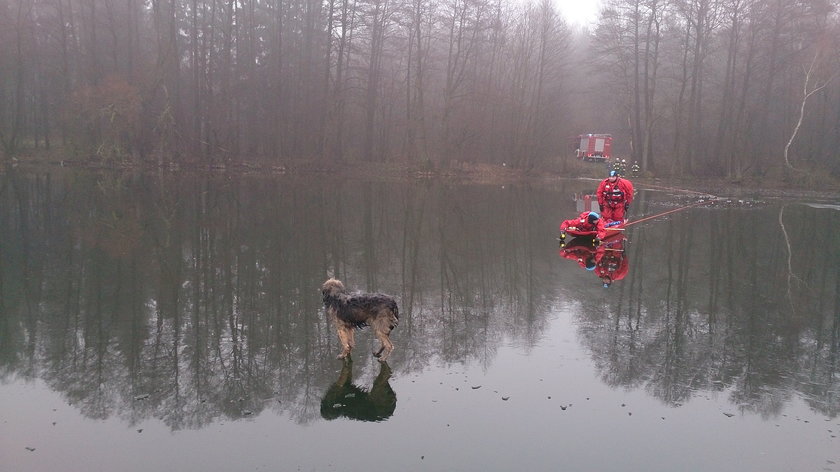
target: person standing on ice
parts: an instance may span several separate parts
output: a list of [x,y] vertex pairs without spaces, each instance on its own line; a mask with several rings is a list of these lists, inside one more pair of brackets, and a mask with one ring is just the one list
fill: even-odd
[[631,182],[627,179],[621,178],[615,169],[609,172],[609,177],[601,182],[597,191],[597,198],[603,219],[608,223],[612,221],[619,221],[623,222],[625,219],[625,212],[629,210],[633,197],[634,190]]

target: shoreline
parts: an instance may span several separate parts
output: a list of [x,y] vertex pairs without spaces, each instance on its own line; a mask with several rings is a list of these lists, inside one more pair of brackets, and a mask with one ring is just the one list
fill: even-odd
[[[490,164],[478,164],[453,161],[445,168],[416,164],[384,162],[290,161],[274,165],[250,163],[141,165],[117,161],[95,160],[68,160],[26,159],[6,161],[0,168],[0,172],[61,170],[67,171],[161,173],[203,175],[258,175],[268,177],[298,177],[327,175],[345,178],[391,181],[427,180],[486,185],[552,185],[562,180],[574,179],[600,181],[602,168],[575,162],[565,174],[558,169],[544,169],[526,170]],[[731,197],[840,199],[840,183],[829,186],[829,182],[816,182],[817,177],[804,175],[799,183],[767,178],[756,179],[746,178],[737,182],[724,178],[697,178],[633,176],[628,177],[638,188],[713,196],[722,194]],[[817,192],[816,187],[824,189]]]

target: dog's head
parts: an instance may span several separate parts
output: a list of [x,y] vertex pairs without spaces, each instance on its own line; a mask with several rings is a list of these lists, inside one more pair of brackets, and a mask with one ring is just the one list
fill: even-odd
[[342,282],[334,278],[331,278],[324,282],[321,289],[324,302],[326,302],[330,299],[336,298],[345,292],[345,288]]

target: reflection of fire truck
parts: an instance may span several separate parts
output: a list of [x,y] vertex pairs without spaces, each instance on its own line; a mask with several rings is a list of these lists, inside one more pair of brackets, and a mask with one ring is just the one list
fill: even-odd
[[591,161],[603,161],[611,159],[611,151],[612,137],[608,134],[585,134],[577,136],[577,142],[576,157],[580,159]]

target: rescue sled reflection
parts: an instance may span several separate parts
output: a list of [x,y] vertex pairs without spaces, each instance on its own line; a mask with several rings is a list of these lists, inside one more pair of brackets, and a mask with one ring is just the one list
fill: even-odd
[[629,262],[625,250],[626,238],[622,232],[615,232],[597,245],[593,244],[593,239],[592,235],[572,238],[569,243],[560,247],[559,254],[563,258],[575,261],[581,268],[594,273],[601,281],[605,288],[609,287],[612,283],[625,277],[629,271]]

